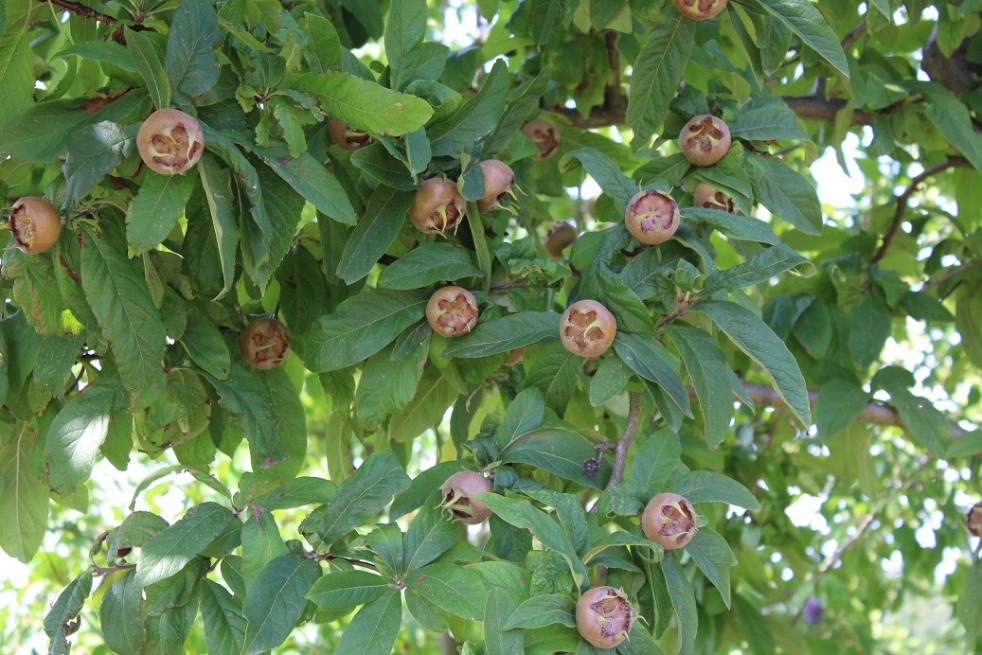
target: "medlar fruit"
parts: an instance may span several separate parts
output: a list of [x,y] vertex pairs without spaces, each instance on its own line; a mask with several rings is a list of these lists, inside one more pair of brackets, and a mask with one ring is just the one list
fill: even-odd
[[457,286],[445,286],[434,293],[428,302],[426,308],[426,317],[429,324],[434,331],[446,337],[457,337],[471,332],[476,324],[478,317],[478,306],[474,295],[469,291]]
[[724,10],[727,4],[728,0],[674,0],[675,5],[682,14],[693,20],[705,20],[714,17]]
[[968,530],[974,537],[982,537],[982,500],[973,506],[968,512],[966,517]]
[[200,159],[204,150],[204,137],[201,127],[195,118],[179,110],[167,108],[153,112],[142,124],[137,135],[137,148],[142,159],[151,170],[164,175],[172,175],[182,173],[194,166]]
[[597,357],[606,351],[612,344],[616,334],[617,326],[616,320],[609,310],[596,300],[579,300],[565,310],[560,320],[560,336],[563,346],[574,354],[585,357]]
[[484,195],[477,202],[477,207],[482,212],[486,212],[497,206],[501,197],[509,193],[515,178],[513,170],[508,166],[497,159],[481,161],[479,165],[483,172],[485,189]]
[[443,178],[432,178],[424,181],[416,193],[409,211],[409,215],[415,227],[425,233],[444,235],[448,230],[456,228],[465,215],[466,211],[466,201],[459,192],[455,183]]
[[528,123],[522,128],[522,132],[525,136],[533,141],[539,152],[533,156],[533,160],[545,160],[555,155],[559,148],[561,141],[560,136],[555,126],[548,122],[542,119],[534,119]]
[[696,115],[682,129],[679,136],[679,145],[684,156],[690,163],[700,166],[712,166],[725,156],[730,148],[731,138],[729,129],[725,122],[715,116],[707,115]]
[[671,196],[654,190],[640,192],[631,198],[625,212],[625,224],[629,232],[640,242],[644,244],[654,245],[662,243],[672,237],[680,225],[681,217],[677,203]]
[[608,586],[592,587],[582,594],[576,606],[576,626],[581,636],[592,645],[601,649],[612,649],[622,643],[629,635],[635,616],[630,600],[622,590]]
[[568,223],[564,222],[559,222],[552,228],[548,234],[544,245],[550,256],[557,259],[561,257],[564,249],[572,244],[578,237],[576,229]]
[[706,183],[699,183],[696,188],[694,194],[694,203],[695,207],[700,208],[714,209],[730,213],[734,213],[734,204],[731,198],[711,185]]
[[338,146],[349,151],[358,149],[368,144],[371,139],[370,135],[366,132],[352,128],[344,121],[332,118],[327,120],[327,128],[328,134],[332,141]]
[[44,199],[32,196],[26,196],[18,199],[12,207],[9,216],[9,227],[17,248],[27,254],[33,255],[47,251],[58,241],[62,227],[62,221],[56,209]]
[[690,502],[682,496],[674,493],[662,493],[652,498],[643,511],[641,521],[643,532],[647,538],[661,545],[667,550],[672,550],[681,548],[688,544],[696,533],[696,515]]
[[255,368],[262,370],[268,370],[280,365],[287,355],[290,340],[284,325],[276,319],[270,318],[261,318],[251,322],[241,334],[239,342],[241,354],[247,363]]
[[491,513],[490,509],[483,503],[470,497],[470,494],[492,491],[493,486],[492,481],[476,471],[465,470],[455,473],[446,480],[442,488],[443,500],[440,506],[450,511],[454,519],[470,525],[476,525],[481,523],[489,517]]
[[821,620],[824,613],[824,609],[820,599],[814,597],[810,597],[803,603],[802,614],[805,621],[808,625],[817,625]]

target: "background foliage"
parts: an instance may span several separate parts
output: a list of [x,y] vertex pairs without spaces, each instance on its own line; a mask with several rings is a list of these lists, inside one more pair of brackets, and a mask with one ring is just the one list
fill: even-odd
[[[980,496],[979,367],[982,363],[981,2],[738,0],[714,20],[694,24],[660,0],[483,0],[447,3],[418,0],[126,0],[89,3],[6,0],[0,17],[0,183],[7,198],[42,194],[58,207],[67,224],[54,251],[32,257],[10,247],[3,254],[0,336],[0,549],[32,566],[30,580],[0,609],[0,643],[13,652],[88,653],[434,652],[501,653],[595,652],[575,631],[571,610],[580,591],[603,580],[627,590],[642,618],[618,653],[964,651],[978,647],[982,621],[982,563],[962,516]],[[472,203],[484,193],[478,162],[491,156],[511,164],[520,190],[508,207],[480,215],[471,203],[466,222],[445,239],[422,235],[405,218],[414,191],[424,177],[448,175]],[[143,168],[133,142],[141,122],[156,106],[192,112],[205,128],[207,154],[188,174],[166,178]],[[587,363],[558,344],[558,313],[578,297],[603,301],[619,320],[615,348]],[[666,552],[642,537],[637,516],[647,499],[665,489],[686,494],[697,506],[701,531],[684,551]],[[639,248],[621,225],[625,204],[638,189],[670,191],[682,207],[683,228],[662,247]],[[491,522],[465,532],[437,508],[442,480],[464,467],[494,474]],[[450,280],[475,291],[482,313],[475,333],[453,341],[433,334],[421,318],[430,292]],[[261,373],[243,365],[235,340],[250,318],[273,312],[290,327],[292,353],[279,369]],[[729,122],[735,145],[719,165],[695,169],[683,159],[674,138],[689,117],[709,111]],[[846,209],[820,205],[808,167],[827,149],[864,184]],[[535,116],[554,124],[562,139],[558,156],[540,162],[520,128]],[[349,154],[329,142],[325,118],[337,117],[373,136],[371,145]],[[738,214],[694,208],[690,194],[701,180],[730,194]],[[562,258],[550,258],[542,242],[560,220],[570,220],[581,236]],[[812,595],[825,605],[824,620],[801,620],[801,606]],[[137,480],[131,505],[121,470]],[[582,465],[596,456],[603,461],[591,477]]]

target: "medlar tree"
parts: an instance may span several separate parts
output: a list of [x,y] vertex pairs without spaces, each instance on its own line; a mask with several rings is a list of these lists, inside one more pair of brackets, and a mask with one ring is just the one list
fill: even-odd
[[[982,631],[982,581],[978,521],[964,515],[979,499],[982,338],[982,99],[979,1],[875,0],[488,0],[443,2],[420,0],[5,0],[0,22],[0,182],[7,202],[0,345],[0,548],[47,580],[51,597],[1,604],[0,643],[22,653],[43,634],[49,652],[258,654],[263,652],[660,653],[872,652],[905,643],[889,619],[920,601],[958,616],[936,639],[967,651]],[[825,151],[867,183],[846,209],[821,204],[808,168]],[[130,505],[105,487],[128,469],[148,470]],[[185,501],[179,512],[158,503],[162,483]]]

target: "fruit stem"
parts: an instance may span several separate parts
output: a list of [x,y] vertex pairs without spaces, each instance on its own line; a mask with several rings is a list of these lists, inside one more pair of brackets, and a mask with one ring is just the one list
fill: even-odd
[[629,392],[629,411],[624,431],[615,448],[615,459],[612,472],[606,488],[610,488],[621,481],[627,464],[627,455],[640,424],[642,409],[642,397],[640,392]]

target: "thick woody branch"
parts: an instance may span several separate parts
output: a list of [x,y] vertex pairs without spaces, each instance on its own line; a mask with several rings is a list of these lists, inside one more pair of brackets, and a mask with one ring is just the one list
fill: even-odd
[[615,459],[612,472],[606,488],[609,489],[622,480],[627,463],[628,452],[639,427],[642,410],[642,398],[640,393],[632,391],[629,395],[629,411],[624,431],[615,448]]
[[97,11],[72,0],[48,0],[49,3],[62,8],[81,17],[93,19],[108,25],[116,23],[116,19],[112,17]]

